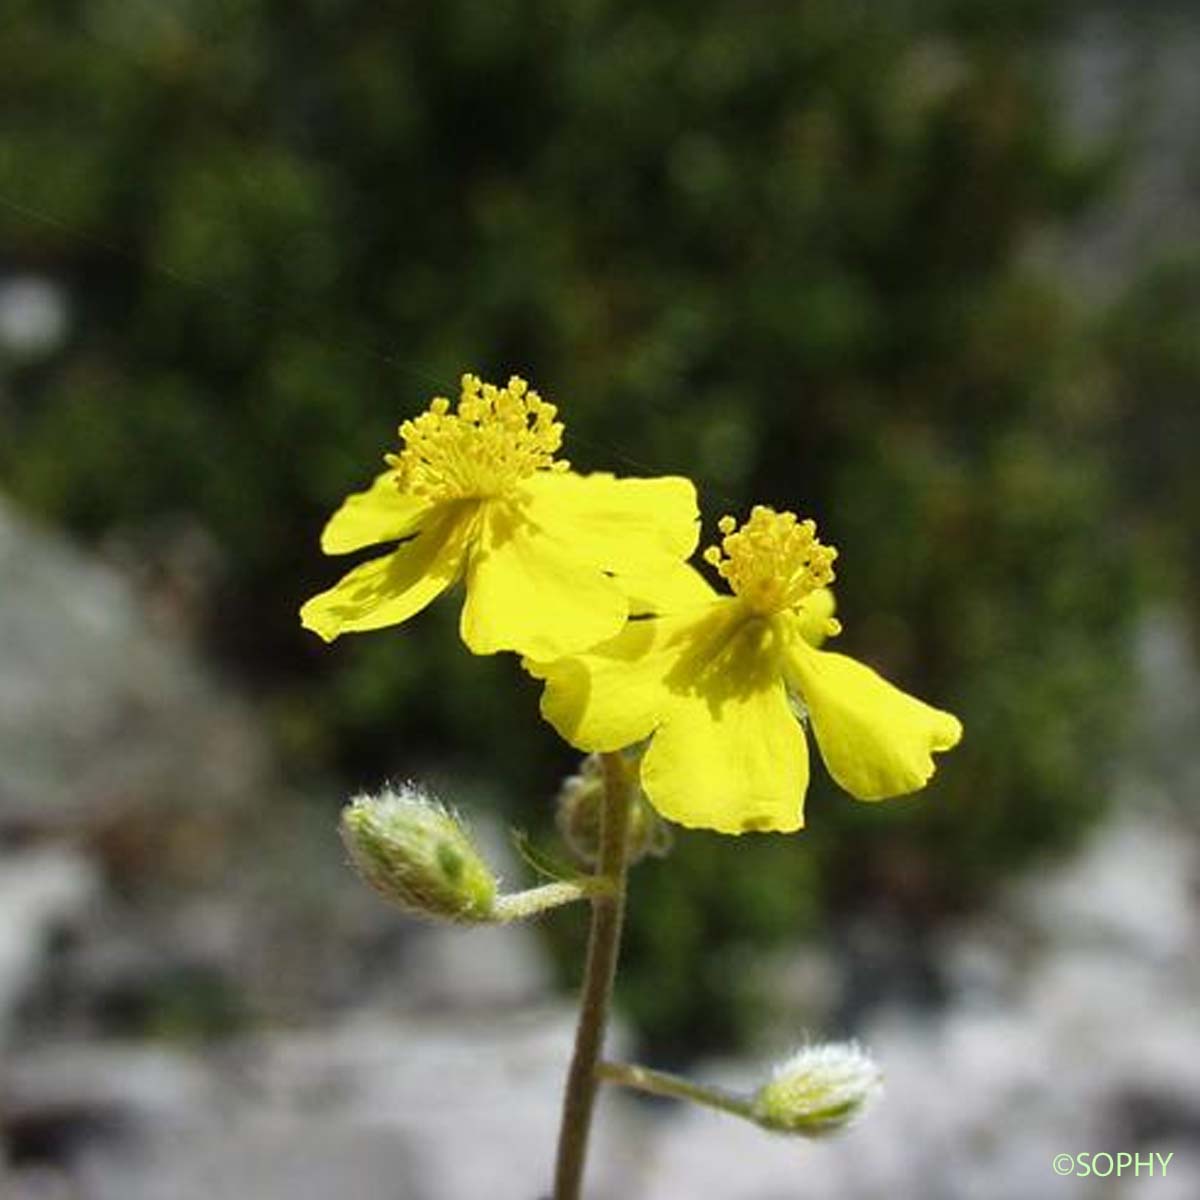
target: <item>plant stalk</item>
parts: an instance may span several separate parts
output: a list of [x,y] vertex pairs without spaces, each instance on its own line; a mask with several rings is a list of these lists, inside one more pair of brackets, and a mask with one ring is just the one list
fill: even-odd
[[755,1120],[752,1098],[720,1088],[701,1084],[673,1074],[638,1065],[602,1061],[596,1070],[601,1080],[654,1095],[688,1101],[729,1113],[746,1119]]
[[572,880],[555,882],[518,892],[505,894],[496,897],[491,914],[492,919],[501,922],[509,922],[533,917],[558,906],[591,898],[599,894],[612,892],[606,881],[597,877],[576,881]]
[[610,1008],[622,926],[628,862],[628,834],[631,804],[631,784],[624,761],[619,752],[602,755],[605,786],[600,851],[595,876],[610,885],[591,896],[592,917],[576,1039],[565,1091],[555,1173],[554,1200],[580,1200],[589,1137],[599,1078],[597,1070]]

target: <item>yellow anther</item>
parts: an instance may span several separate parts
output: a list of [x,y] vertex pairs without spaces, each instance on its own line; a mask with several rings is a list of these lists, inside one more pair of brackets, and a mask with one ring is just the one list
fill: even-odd
[[756,612],[768,615],[794,607],[816,589],[827,586],[834,579],[833,564],[837,552],[834,547],[823,545],[817,540],[815,522],[808,520],[798,521],[792,512],[779,513],[767,507],[755,506],[747,522],[739,530],[731,517],[724,517],[717,525],[723,535],[720,546],[711,546],[704,553],[705,560],[715,567],[737,595]]
[[401,424],[399,432],[404,445],[400,453],[385,456],[395,473],[400,490],[436,501],[501,495],[537,470],[567,470],[568,464],[553,459],[562,441],[563,425],[555,420],[557,410],[515,375],[503,389],[469,374],[463,376],[456,412],[445,397],[434,398],[426,412]]

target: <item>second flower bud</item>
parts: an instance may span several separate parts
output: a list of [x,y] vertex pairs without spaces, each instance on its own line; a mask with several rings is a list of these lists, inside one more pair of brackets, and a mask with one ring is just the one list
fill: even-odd
[[[578,773],[564,780],[557,798],[556,824],[560,835],[574,857],[586,867],[595,867],[599,854],[605,783],[600,756],[593,753],[582,760]],[[670,828],[649,805],[637,782],[637,759],[627,757],[622,760],[623,768],[628,774],[632,792],[627,849],[628,861],[631,866],[647,856],[665,857],[672,847],[673,839]]]

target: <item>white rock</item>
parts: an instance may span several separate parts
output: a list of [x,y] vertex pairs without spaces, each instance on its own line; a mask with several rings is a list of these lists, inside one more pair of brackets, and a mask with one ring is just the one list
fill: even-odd
[[36,979],[49,936],[58,928],[78,920],[96,899],[99,882],[93,865],[79,853],[66,849],[47,848],[0,854],[0,1043],[8,1039],[8,1023],[13,1009]]
[[70,318],[69,306],[64,289],[52,280],[38,276],[16,276],[0,280],[0,352],[16,358],[27,359],[42,357],[58,349],[66,339]]

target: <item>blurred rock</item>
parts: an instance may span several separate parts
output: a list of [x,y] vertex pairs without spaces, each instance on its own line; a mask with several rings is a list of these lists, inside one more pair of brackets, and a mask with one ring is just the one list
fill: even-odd
[[1170,819],[1126,808],[1119,808],[1111,821],[1076,861],[1060,865],[1055,871],[1026,880],[1012,898],[1013,907],[1039,938],[1048,940],[1058,948],[1086,952],[1090,947],[1110,958],[1169,967],[1182,962],[1200,946],[1200,914],[1196,905],[1196,885],[1200,880],[1200,857],[1187,827],[1172,829]]
[[[401,983],[405,1008],[440,1010],[451,1007],[466,1013],[513,1009],[539,1001],[548,994],[552,981],[544,954],[529,926],[520,922],[501,927],[451,928],[433,922],[413,925]],[[522,868],[503,827],[486,813],[476,812],[470,818],[472,834],[490,867],[502,882],[502,890],[516,890],[533,884],[520,882],[529,872]]]
[[[26,1145],[24,1166],[63,1173],[82,1200],[208,1200],[223,1196],[271,1200],[327,1200],[331,1196],[450,1200],[486,1195],[491,1200],[537,1200],[550,1181],[562,1077],[572,1038],[573,1013],[543,1006],[519,1015],[480,1020],[426,1018],[396,1021],[369,1016],[323,1031],[268,1035],[231,1044],[221,1055],[80,1044],[18,1056],[7,1074],[7,1118],[20,1148],[22,1131],[72,1112],[75,1134],[59,1140],[53,1161],[33,1163]],[[629,1195],[631,1153],[639,1142],[627,1111],[605,1104],[597,1128],[592,1197],[615,1200]]]
[[[0,862],[0,1037],[9,1043],[0,1092],[0,1125],[11,1168],[0,1192],[26,1200],[208,1200],[215,1196],[325,1200],[332,1195],[438,1200],[478,1194],[532,1200],[547,1186],[574,1017],[544,1004],[548,975],[531,929],[517,927],[473,932],[418,925],[389,908],[354,876],[335,833],[337,805],[287,793],[250,707],[202,666],[183,631],[160,617],[126,577],[0,506],[0,844],[9,846]],[[498,830],[478,820],[492,860],[510,879],[523,875]],[[621,1197],[620,1157],[611,1141],[596,1174],[601,1196]],[[317,1015],[330,1029],[252,1037],[244,1030],[264,1020],[305,1028]],[[346,1012],[376,1014],[348,1024]]]
[[0,1167],[0,1185],[7,1200],[78,1200],[79,1192],[63,1172],[50,1168],[32,1167],[27,1170],[6,1172]]
[[47,849],[32,852],[0,854],[0,1048],[7,1042],[14,1008],[35,983],[50,941],[56,933],[78,924],[98,894],[98,879],[91,863],[77,852]]
[[1200,791],[1200,664],[1191,631],[1194,627],[1184,612],[1164,607],[1147,612],[1139,622],[1135,649],[1141,683],[1136,705],[1131,706],[1130,718],[1135,734],[1134,752],[1126,766],[1123,787],[1130,794],[1119,797],[1123,806],[1149,810],[1150,817],[1166,808],[1173,809],[1178,818],[1189,821],[1193,829],[1200,828],[1200,815],[1194,802]]
[[226,578],[226,556],[217,540],[193,515],[177,513],[108,531],[99,548],[105,562],[114,565],[133,587],[149,627],[156,633],[177,643],[196,644],[211,613],[217,587]]
[[1151,253],[1194,244],[1200,235],[1193,164],[1196,113],[1200,113],[1200,79],[1194,67],[1200,50],[1200,25],[1193,5],[1168,3],[1147,5],[1126,3],[1082,5],[1064,28],[1059,61],[1061,113],[1070,136],[1094,152],[1120,145],[1123,157],[1121,184],[1091,216],[1082,238],[1076,234],[1063,257],[1093,302],[1116,294]]
[[246,706],[220,688],[191,657],[151,631],[131,589],[118,574],[22,518],[0,500],[0,832],[83,832],[96,839],[116,870],[130,873],[205,870],[219,851],[221,812],[231,806],[246,806],[268,775],[269,753]]
[[[1135,1198],[1200,1196],[1200,890],[1200,839],[1187,785],[1200,762],[1200,673],[1182,622],[1152,613],[1140,633],[1141,694],[1131,706],[1134,743],[1114,782],[1115,810],[1077,855],[1016,878],[993,907],[944,934],[937,955],[949,989],[944,1008],[922,1010],[892,1002],[858,1031],[884,1069],[887,1090],[879,1107],[846,1137],[815,1145],[765,1137],[755,1128],[705,1111],[680,1109],[661,1119],[641,1194],[649,1200],[712,1194],[726,1200],[871,1200],[884,1195],[947,1200],[1011,1200],[1013,1196]],[[1175,1153],[1165,1178],[1055,1176],[1051,1164],[1056,1153]],[[712,1063],[693,1072],[727,1086],[747,1088],[767,1065]]]
[[[972,970],[958,976],[969,981],[939,1017],[896,1008],[878,1015],[861,1033],[886,1073],[885,1099],[858,1129],[827,1143],[802,1143],[767,1137],[752,1127],[699,1110],[679,1110],[661,1124],[643,1192],[648,1200],[708,1194],[727,1200],[869,1200],[884,1195],[952,1200],[1010,1200],[1013,1196],[1086,1197],[1130,1198],[1161,1194],[1144,1178],[1056,1177],[1050,1164],[1057,1153],[1176,1152],[1170,1188],[1158,1177],[1163,1194],[1196,1196],[1200,1151],[1200,1030],[1195,1018],[1200,990],[1200,932],[1194,888],[1200,848],[1186,830],[1119,819],[1101,830],[1080,859],[1020,881],[1000,910],[958,930],[946,953],[961,964],[982,964],[983,989]],[[766,1065],[715,1063],[696,1071],[715,1082],[745,1089]]]
[[18,1003],[36,981],[48,944],[54,935],[78,923],[98,894],[98,880],[91,863],[80,854],[64,849],[44,849],[31,852],[0,854],[0,1048],[8,1040],[10,1020]]
[[0,356],[23,362],[45,357],[61,347],[69,333],[70,313],[68,299],[62,286],[47,278],[30,275],[0,276]]
[[[232,1006],[244,963],[259,961],[255,922],[245,920],[253,872],[245,875],[243,847],[262,835],[257,816],[277,801],[279,791],[267,742],[248,705],[210,674],[184,644],[158,633],[133,588],[116,571],[21,517],[0,500],[0,839],[11,847],[0,884],[0,955],[30,963],[40,958],[44,940],[21,915],[37,887],[65,887],[61,876],[73,872],[81,896],[86,876],[92,889],[81,903],[72,938],[62,940],[39,974],[6,971],[0,990],[37,985],[26,1006],[21,1028],[43,1034],[62,1027],[212,1031]],[[228,889],[229,879],[246,880],[240,888]]]
[[[515,928],[459,938],[403,919],[364,887],[349,868],[336,835],[336,798],[317,800],[285,791],[255,713],[239,695],[207,671],[190,644],[125,575],[24,519],[0,501],[0,837],[29,844],[62,838],[88,852],[114,887],[87,914],[86,927],[55,961],[33,1019],[37,1028],[203,1034],[227,1032],[248,1014],[296,1021],[368,1000],[408,1010],[519,1005],[544,992],[548,979],[531,932]],[[522,876],[502,835],[483,818],[479,823],[496,867],[512,878]]]

